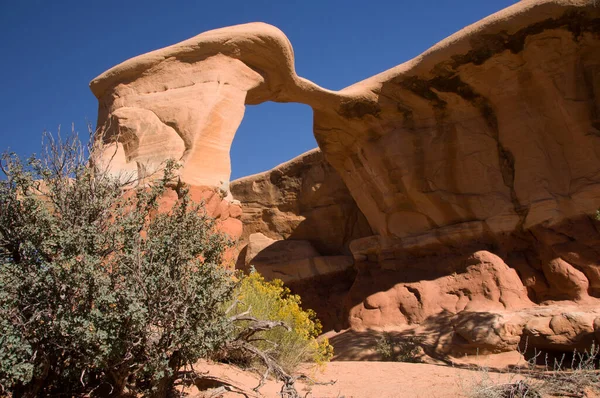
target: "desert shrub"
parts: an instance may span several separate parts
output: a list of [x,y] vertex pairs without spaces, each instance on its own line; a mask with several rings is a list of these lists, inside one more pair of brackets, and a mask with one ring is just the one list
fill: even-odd
[[375,350],[381,357],[385,361],[410,362],[421,362],[422,350],[418,339],[410,336],[406,337],[395,337],[388,333],[384,333],[377,341],[375,348]]
[[[248,311],[254,317],[267,320],[282,321],[291,328],[291,332],[281,327],[261,332],[257,335],[252,344],[274,358],[286,371],[291,372],[302,362],[314,362],[321,364],[329,361],[333,356],[333,348],[325,338],[317,339],[323,328],[314,311],[302,309],[300,296],[292,294],[289,289],[284,286],[282,280],[275,280],[268,282],[257,272],[253,270],[250,274],[241,278],[235,293],[237,304],[233,313],[240,313]],[[239,357],[230,359],[249,363],[249,358]],[[243,323],[237,327],[243,327]]]
[[383,361],[393,361],[395,356],[394,351],[394,344],[393,340],[389,334],[383,334],[377,341],[376,345],[375,350],[381,357]]
[[537,386],[522,380],[518,380],[513,382],[501,384],[490,384],[478,387],[472,395],[472,398],[543,398]]
[[[562,396],[577,397],[594,396],[600,393],[600,370],[598,366],[600,359],[600,349],[593,343],[588,350],[580,351],[574,350],[568,361],[566,354],[551,362],[548,355],[540,351],[536,351],[534,355],[521,366],[517,367],[507,383],[498,383],[491,379],[488,369],[480,369],[481,378],[470,387],[472,398],[536,398],[544,396]],[[537,365],[541,358],[545,365]]]
[[230,300],[234,285],[232,278],[220,265],[223,251],[228,245],[227,238],[214,230],[214,222],[199,206],[190,202],[185,186],[176,186],[179,199],[169,212],[158,212],[158,204],[161,196],[173,181],[175,164],[168,161],[161,177],[151,184],[131,190],[123,196],[123,183],[109,173],[89,166],[94,154],[73,137],[64,142],[47,141],[45,156],[24,161],[14,154],[3,154],[1,164],[5,177],[0,183],[0,388],[17,396],[44,396],[64,392],[74,395],[94,390],[117,395],[126,391],[145,395],[164,396],[173,383],[176,372],[183,366],[193,363],[222,346],[230,335],[232,326],[223,310],[223,303]]

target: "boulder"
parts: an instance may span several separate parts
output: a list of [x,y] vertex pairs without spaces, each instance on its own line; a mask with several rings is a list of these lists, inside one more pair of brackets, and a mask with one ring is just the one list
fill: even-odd
[[[309,282],[317,278],[324,277],[334,274],[344,273],[352,268],[353,262],[351,256],[320,256],[316,257],[293,260],[287,260],[282,262],[269,265],[263,265],[255,266],[256,270],[268,280],[278,279],[283,281],[287,285],[294,287],[298,284],[304,282]],[[301,293],[302,289],[295,288],[294,292]]]
[[252,267],[268,280],[279,279],[288,285],[319,277],[346,271],[353,266],[353,259],[349,256],[323,256],[306,240],[273,240],[260,233],[250,235],[245,254],[245,269]]
[[501,258],[487,251],[480,251],[471,255],[440,259],[435,257],[426,258],[414,263],[397,262],[396,268],[384,268],[373,265],[360,265],[356,280],[350,291],[346,302],[351,327],[357,330],[419,324],[431,317],[441,313],[457,314],[463,311],[474,312],[480,311],[515,310],[535,305],[528,297],[527,292],[516,271],[508,266]]
[[310,242],[303,240],[275,240],[268,238],[260,233],[250,235],[245,258],[246,266],[267,266],[275,264],[280,264],[285,262],[305,259],[309,259],[315,257],[320,256],[319,252],[312,246]]

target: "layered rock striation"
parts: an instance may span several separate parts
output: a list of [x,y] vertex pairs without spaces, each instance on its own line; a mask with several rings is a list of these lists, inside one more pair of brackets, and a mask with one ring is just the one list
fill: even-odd
[[266,172],[242,178],[231,183],[231,191],[234,197],[241,202],[242,212],[243,233],[238,244],[239,253],[236,268],[247,270],[252,266],[268,279],[278,278],[282,280],[296,293],[301,295],[305,306],[317,311],[326,329],[344,327],[344,298],[354,281],[355,272],[349,246],[352,241],[372,235],[372,231],[367,221],[336,171],[328,164],[320,150],[315,149]]
[[[219,187],[230,201],[231,193],[242,201],[243,243],[256,233],[268,239],[307,241],[316,251],[315,256],[352,254],[354,272],[336,315],[355,330],[430,324],[444,314],[450,337],[438,338],[454,349],[435,349],[454,355],[484,348],[493,353],[514,351],[525,336],[543,348],[561,350],[599,334],[595,308],[600,297],[600,226],[593,216],[600,205],[600,9],[593,0],[528,0],[517,3],[454,34],[411,61],[334,93],[295,75],[292,47],[282,31],[265,24],[247,24],[207,32],[178,44],[130,59],[94,79],[90,85],[100,104],[98,124],[106,157],[116,172],[128,171],[149,179],[167,158],[175,158],[182,165],[180,178],[191,185]],[[229,186],[229,148],[247,105],[270,101],[307,103],[314,109],[314,133],[322,153],[313,152],[262,175],[247,177]],[[267,245],[253,257],[243,256],[244,267],[274,244]],[[473,326],[477,323],[497,332],[487,334]],[[317,275],[294,273],[297,281]],[[548,319],[531,327],[533,319]],[[328,290],[315,288],[314,295]]]
[[241,202],[243,213],[241,219],[244,225],[244,232],[242,238],[245,242],[251,233],[261,233],[273,239],[309,240],[322,255],[350,254],[349,247],[350,242],[373,234],[370,226],[337,172],[328,164],[320,150],[314,149],[269,171],[235,180],[231,184],[231,191],[234,197]]

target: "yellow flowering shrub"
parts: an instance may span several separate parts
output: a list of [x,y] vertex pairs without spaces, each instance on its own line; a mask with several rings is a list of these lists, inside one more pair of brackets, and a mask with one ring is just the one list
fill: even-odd
[[316,313],[311,309],[302,310],[300,296],[292,294],[288,288],[284,286],[281,280],[274,280],[268,283],[258,272],[254,271],[247,276],[243,277],[239,284],[237,292],[238,299],[242,304],[235,310],[239,313],[250,308],[251,315],[259,319],[283,321],[292,328],[291,332],[279,327],[268,331],[262,332],[260,338],[268,341],[255,341],[256,347],[269,352],[286,371],[291,372],[302,362],[315,362],[320,365],[328,362],[333,356],[333,348],[326,338],[316,339],[322,331],[322,324],[316,317]]

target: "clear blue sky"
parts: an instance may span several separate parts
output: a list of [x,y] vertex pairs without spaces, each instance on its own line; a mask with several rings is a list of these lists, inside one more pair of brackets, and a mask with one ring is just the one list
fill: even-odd
[[[340,89],[406,61],[463,27],[516,2],[516,0],[392,0],[388,1],[320,0],[206,0],[0,0],[0,116],[0,151],[10,149],[24,155],[39,151],[42,130],[56,131],[58,125],[69,131],[72,122],[79,131],[86,132],[86,120],[96,123],[97,103],[88,86],[90,80],[107,69],[133,56],[176,43],[207,30],[246,22],[261,21],[275,25],[285,32],[294,47],[298,74],[328,89]],[[247,107],[245,116],[232,147],[232,179],[266,170],[317,146],[312,131],[312,110],[306,105],[266,103]]]

